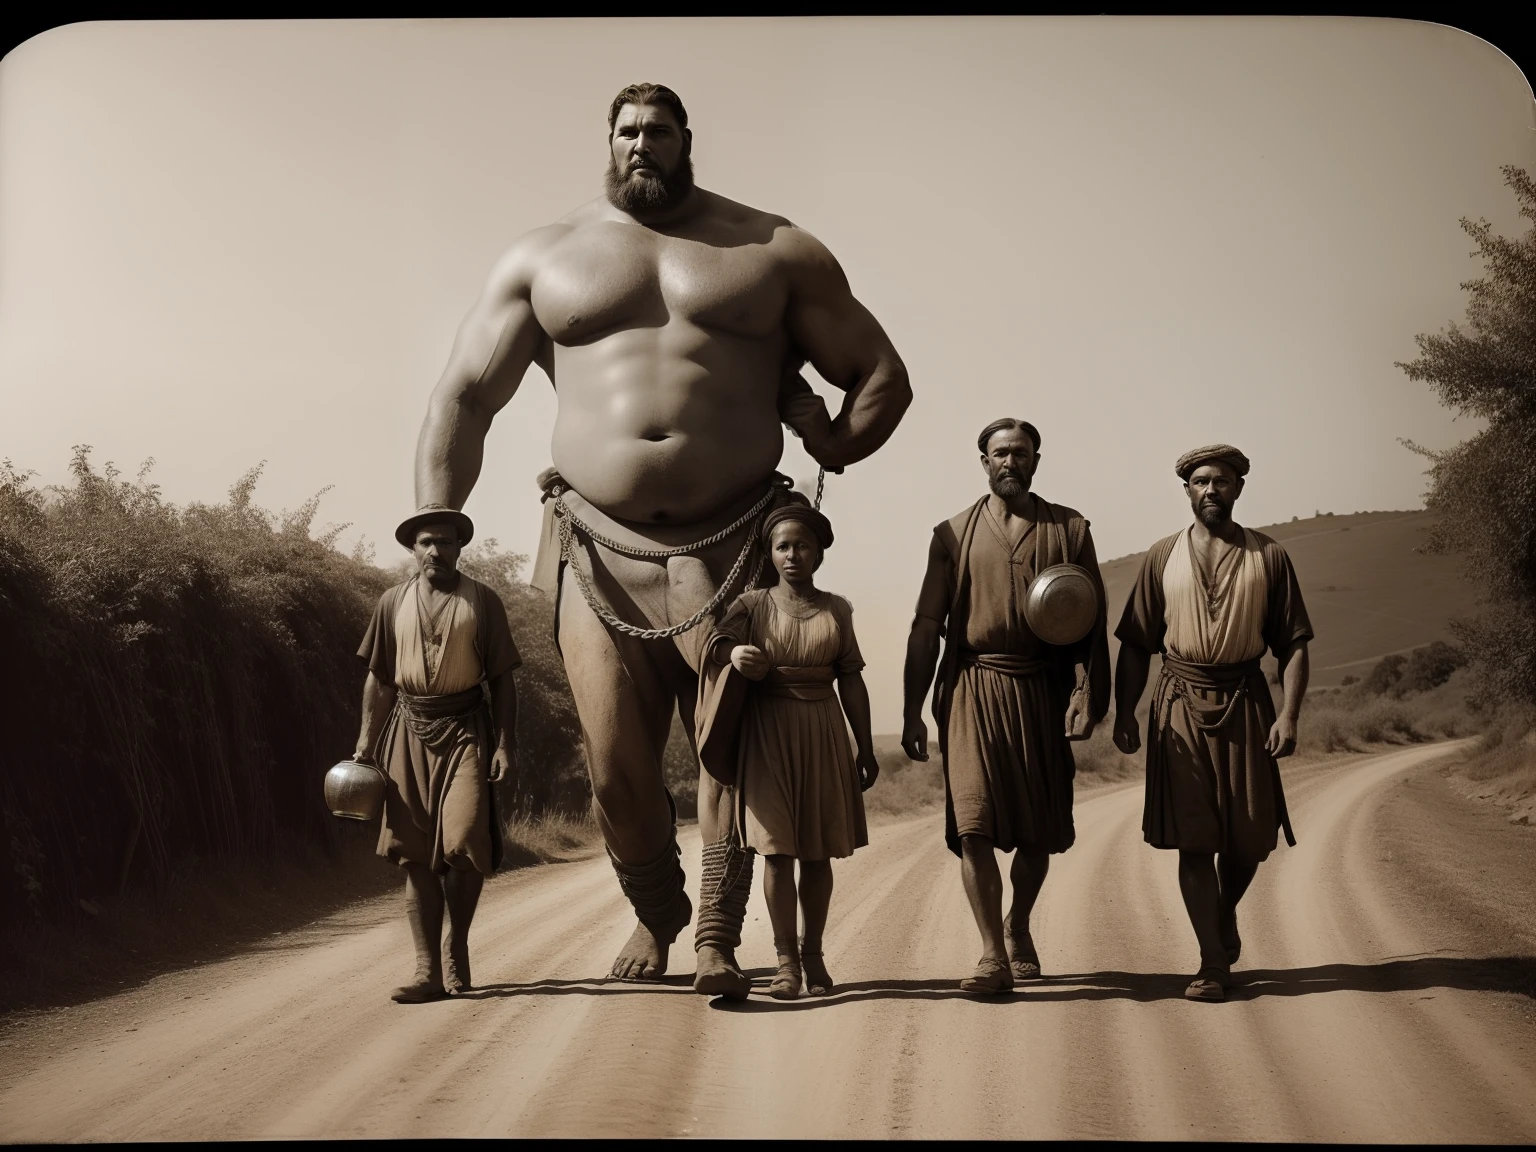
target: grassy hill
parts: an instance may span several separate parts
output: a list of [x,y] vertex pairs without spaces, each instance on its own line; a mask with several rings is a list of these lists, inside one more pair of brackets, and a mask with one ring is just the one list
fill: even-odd
[[[1346,675],[1362,676],[1384,655],[1408,651],[1435,640],[1450,640],[1449,620],[1477,612],[1475,588],[1458,576],[1456,557],[1417,553],[1433,518],[1424,510],[1319,516],[1256,529],[1283,543],[1292,558],[1316,635],[1311,648],[1312,685],[1319,687],[1337,686]],[[1139,553],[1100,563],[1114,627],[1144,555]]]

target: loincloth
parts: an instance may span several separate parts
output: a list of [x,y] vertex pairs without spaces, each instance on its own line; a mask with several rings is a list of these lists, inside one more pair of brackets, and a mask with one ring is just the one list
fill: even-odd
[[[773,573],[757,537],[761,516],[784,501],[804,498],[791,492],[789,479],[776,471],[763,489],[720,515],[693,524],[638,526],[610,517],[568,487],[553,468],[539,475],[545,511],[530,584],[554,596],[557,644],[561,601],[567,590],[557,500],[587,528],[624,548],[644,552],[687,550],[681,554],[663,557],[630,555],[595,540],[580,527],[572,526],[572,554],[568,564],[577,568],[581,580],[571,580],[575,594],[582,595],[579,585],[584,580],[602,607],[631,629],[662,631],[680,626],[704,608],[729,578],[731,584],[715,610],[690,629],[672,638],[696,673],[704,640],[733,597],[750,586],[773,581]],[[697,549],[687,546],[720,533],[766,496],[766,507],[723,537]],[[611,634],[620,631],[605,621]]]

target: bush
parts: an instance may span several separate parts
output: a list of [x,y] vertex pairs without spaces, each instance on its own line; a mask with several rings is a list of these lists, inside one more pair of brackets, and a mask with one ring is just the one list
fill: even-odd
[[[9,859],[0,878],[0,908],[9,923],[116,893],[132,878],[159,882],[198,862],[271,861],[297,849],[333,847],[338,830],[321,797],[323,772],[355,744],[363,669],[354,655],[376,600],[393,579],[360,552],[348,557],[333,546],[344,525],[310,536],[319,496],[279,517],[251,504],[260,467],[240,478],[223,504],[174,507],[147,478],[149,463],[131,483],[110,466],[97,474],[86,447],[76,447],[69,484],[43,490],[7,462],[0,469],[0,633],[8,639],[0,664],[0,684],[12,718],[0,787],[0,831]],[[469,568],[501,565],[490,581],[505,598],[524,657],[521,790],[531,806],[569,804],[574,712],[550,641],[548,602],[514,580],[520,559],[489,549],[470,557]]]

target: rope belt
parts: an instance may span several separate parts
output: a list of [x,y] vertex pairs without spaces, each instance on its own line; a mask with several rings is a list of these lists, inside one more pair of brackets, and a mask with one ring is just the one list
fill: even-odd
[[[777,485],[772,485],[754,505],[729,525],[709,537],[691,544],[661,549],[640,548],[618,542],[597,532],[578,517],[564,502],[567,486],[556,482],[548,492],[555,499],[554,512],[557,521],[562,559],[570,568],[587,606],[608,626],[626,635],[645,640],[667,639],[686,633],[713,616],[723,606],[754,548],[761,529],[761,516],[774,500]],[[663,628],[642,628],[621,619],[603,602],[575,559],[574,533],[577,529],[590,540],[621,555],[637,559],[660,560],[694,554],[729,538],[750,522],[752,527],[735,561],[713,596],[703,607],[683,622]],[[754,588],[762,571],[764,556],[760,550],[744,588]],[[815,506],[820,509],[825,469],[819,473]]]

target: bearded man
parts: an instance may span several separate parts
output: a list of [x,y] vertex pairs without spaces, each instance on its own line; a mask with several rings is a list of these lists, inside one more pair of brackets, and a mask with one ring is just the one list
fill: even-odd
[[[504,606],[494,591],[456,570],[461,547],[473,537],[470,517],[439,505],[424,507],[397,527],[396,540],[412,551],[418,572],[381,594],[358,655],[368,664],[356,761],[379,764],[387,781],[377,853],[402,866],[406,873],[407,912],[417,954],[415,979],[392,994],[396,1002],[419,1003],[468,990],[472,986],[467,938],[485,877],[498,867],[502,853],[501,831],[490,783],[504,779],[514,759],[517,704],[514,671],[521,663]],[[445,904],[449,931],[442,939]]]
[[[490,423],[535,362],[558,388],[551,468],[542,475],[546,523],[532,582],[556,595],[556,634],[583,730],[595,815],[620,883],[640,922],[611,967],[617,979],[658,979],[667,969],[669,946],[691,918],[675,835],[675,808],[664,783],[661,758],[678,704],[691,742],[701,650],[712,622],[763,566],[755,529],[762,514],[788,497],[788,480],[777,473],[787,421],[822,467],[836,470],[868,456],[889,438],[911,399],[906,370],[879,323],[853,296],[841,268],[822,244],[787,220],[727,199],[693,184],[687,111],[671,89],[644,83],[623,89],[610,105],[606,194],[512,243],[461,328],[448,366],[432,396],[416,454],[417,499],[462,507],[478,475]],[[751,880],[751,858],[735,846],[731,787],[701,771],[698,814],[705,844],[695,988],[743,998],[751,985],[733,959]],[[804,361],[847,396],[835,421],[797,373]]]
[[[1040,459],[1040,434],[1030,422],[1003,418],[984,427],[977,441],[991,494],[935,528],[906,653],[903,747],[910,760],[927,760],[927,730],[920,713],[938,667],[933,706],[946,782],[946,841],[961,859],[963,884],[983,940],[983,955],[974,973],[959,984],[967,992],[1000,993],[1042,974],[1028,919],[1048,872],[1049,856],[1069,849],[1075,838],[1072,816],[1074,761],[1069,741],[1086,739],[1109,708],[1109,672],[1104,593],[1088,521],[1071,508],[1048,502],[1029,490]],[[1097,592],[1098,612],[1089,634],[1070,646],[1051,646],[1034,634],[1022,610],[1031,583],[1042,570],[1066,562],[1086,568]],[[1011,872],[1014,902],[1005,922],[997,850],[1015,852]]]
[[[1148,844],[1178,851],[1180,889],[1200,950],[1200,968],[1184,994],[1194,1000],[1222,1001],[1242,949],[1235,912],[1259,865],[1275,848],[1280,827],[1294,847],[1277,760],[1294,752],[1299,713],[1309,674],[1308,642],[1314,637],[1291,561],[1277,541],[1236,524],[1231,515],[1250,467],[1248,457],[1232,446],[1219,443],[1185,453],[1174,465],[1195,513],[1191,526],[1154,544],[1147,553],[1115,634],[1121,643],[1116,672],[1115,744],[1128,755],[1141,746],[1135,710],[1147,682],[1153,652],[1163,657],[1149,715],[1143,831]],[[1260,661],[1267,648],[1279,661],[1284,703],[1278,716]]]

